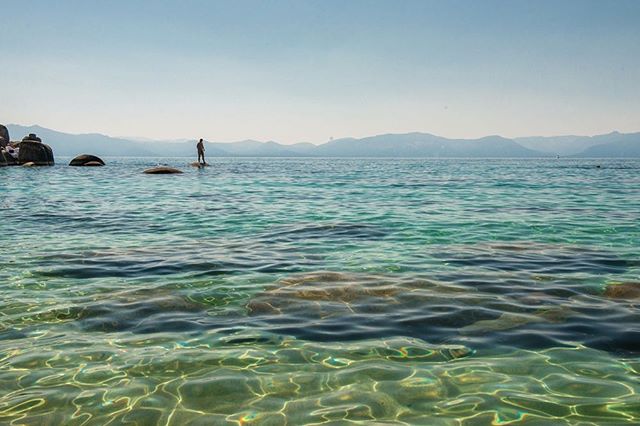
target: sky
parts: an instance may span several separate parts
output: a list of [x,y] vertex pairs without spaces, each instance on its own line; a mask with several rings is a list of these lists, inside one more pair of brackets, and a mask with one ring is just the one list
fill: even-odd
[[640,1],[634,0],[441,0],[380,0],[146,1],[63,1],[0,0],[0,123],[35,124],[71,133],[97,132],[115,136],[137,136],[157,139],[202,138],[216,142],[248,139],[322,143],[332,138],[421,131],[448,137],[471,138],[497,134],[507,137],[640,131]]

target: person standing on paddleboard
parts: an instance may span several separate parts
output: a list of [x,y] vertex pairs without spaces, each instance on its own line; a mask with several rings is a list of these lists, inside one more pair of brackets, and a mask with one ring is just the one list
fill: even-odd
[[[207,164],[206,163],[204,154],[205,150],[204,145],[202,137],[197,144],[198,160],[199,163],[203,165]],[[202,161],[199,160],[202,158]]]

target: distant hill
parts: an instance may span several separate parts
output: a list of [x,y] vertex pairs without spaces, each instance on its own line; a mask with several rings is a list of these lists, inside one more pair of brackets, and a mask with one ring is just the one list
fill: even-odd
[[27,135],[30,133],[36,133],[43,141],[51,146],[55,155],[66,156],[74,156],[86,152],[101,156],[120,156],[124,155],[137,156],[149,156],[153,155],[153,151],[146,148],[145,144],[128,140],[110,137],[105,135],[97,134],[83,134],[77,135],[64,133],[41,127],[36,125],[27,127],[11,124],[7,125],[12,140],[21,140],[23,136]]
[[598,144],[592,137],[578,136],[569,135],[571,136],[533,137],[529,137],[513,138],[517,143],[527,148],[548,154],[566,156],[576,155],[582,152],[592,146]]
[[543,156],[544,154],[523,147],[512,140],[496,136],[490,136],[476,140],[449,139],[426,133],[410,133],[406,134],[388,134],[359,139],[349,138],[335,140],[317,147],[315,153],[324,156],[349,157],[488,157],[530,157]]
[[619,137],[612,137],[613,140],[592,146],[584,151],[578,156],[583,157],[610,157],[627,158],[640,157],[640,133],[631,134],[623,135],[618,133]]
[[594,144],[579,154],[578,157],[619,157],[623,158],[640,157],[640,133],[635,133],[625,134],[616,132],[592,137]]
[[524,147],[546,153],[567,156],[576,156],[583,157],[592,156],[613,157],[640,156],[638,149],[640,146],[640,133],[635,133],[625,134],[617,132],[613,132],[608,134],[593,136],[565,136],[543,137],[533,137],[515,138],[514,140]]
[[[318,146],[308,143],[285,145],[273,141],[265,142],[250,140],[229,143],[215,142],[205,142],[206,154],[210,157],[370,157],[443,158],[447,157],[468,158],[520,158],[541,157],[553,155],[592,157],[640,157],[640,133],[622,134],[617,132],[591,137],[579,136],[533,137],[509,139],[498,136],[489,136],[477,139],[450,139],[426,133],[387,134],[362,138],[341,138]],[[57,156],[73,156],[83,153],[89,153],[101,156],[114,156],[195,157],[195,141],[158,141],[136,138],[115,138],[100,134],[68,134],[37,126],[12,125],[6,125],[14,141],[30,133],[35,133],[51,146]]]
[[[12,140],[20,140],[25,134],[36,133],[46,143],[50,145],[54,151],[55,155],[64,156],[75,156],[82,153],[89,153],[100,156],[129,156],[133,157],[164,156],[170,157],[181,156],[192,156],[195,149],[195,142],[168,142],[147,140],[143,141],[112,137],[100,134],[72,134],[64,133],[38,126],[23,126],[11,124],[7,126]],[[212,146],[207,146],[207,154],[211,156],[223,156],[228,154]]]

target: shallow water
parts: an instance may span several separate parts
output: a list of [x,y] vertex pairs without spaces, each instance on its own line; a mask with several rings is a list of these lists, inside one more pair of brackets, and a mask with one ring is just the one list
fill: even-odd
[[[110,159],[104,168],[71,168],[62,157],[54,168],[0,168],[0,259],[0,423],[29,424],[338,424],[347,422],[401,424],[638,424],[640,420],[640,299],[607,297],[606,286],[640,281],[640,160],[521,160],[215,159],[206,170],[190,168],[187,159]],[[140,171],[159,162],[183,168],[184,175],[143,175]]]

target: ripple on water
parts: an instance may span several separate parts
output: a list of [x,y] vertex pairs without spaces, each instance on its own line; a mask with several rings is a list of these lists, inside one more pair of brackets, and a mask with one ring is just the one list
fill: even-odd
[[0,260],[0,424],[341,424],[345,423],[458,425],[489,424],[639,424],[639,307],[633,283],[639,281],[638,161],[588,160],[292,160],[219,159],[206,170],[187,168],[177,184],[174,178],[142,179],[139,171],[158,163],[185,168],[185,159],[112,159],[107,167],[90,172],[59,166],[26,173],[24,169],[0,169],[8,185],[0,185]]
[[600,275],[622,273],[629,267],[638,265],[638,261],[621,258],[615,252],[599,249],[578,246],[551,244],[542,244],[534,242],[519,242],[521,243],[468,245],[451,246],[435,255],[452,266],[469,267],[478,267],[498,271],[529,272],[534,273],[555,274],[587,273]]
[[[103,423],[110,420],[122,423],[142,418],[162,423],[183,424],[194,421],[229,421],[242,418],[247,423],[264,424],[268,419],[302,424],[344,420],[419,423],[431,419],[430,424],[449,424],[456,419],[464,424],[471,424],[480,417],[491,422],[515,420],[519,417],[557,424],[571,424],[598,419],[598,423],[632,422],[639,419],[632,409],[640,389],[632,369],[598,351],[582,348],[476,354],[463,346],[437,346],[417,339],[399,338],[320,344],[264,334],[262,338],[255,333],[230,337],[213,334],[189,338],[177,346],[169,339],[158,336],[140,341],[132,337],[120,339],[94,337],[91,341],[78,336],[72,346],[64,345],[65,337],[40,344],[38,354],[33,352],[18,354],[4,361],[5,380],[0,398],[0,420],[9,421],[24,418],[36,422],[70,408],[81,418]],[[36,386],[37,392],[25,391]]]

